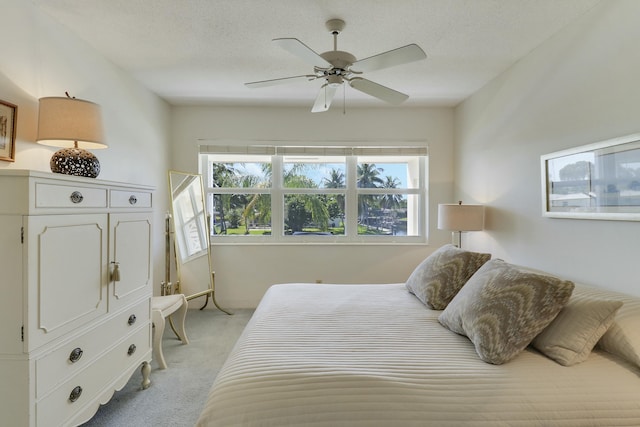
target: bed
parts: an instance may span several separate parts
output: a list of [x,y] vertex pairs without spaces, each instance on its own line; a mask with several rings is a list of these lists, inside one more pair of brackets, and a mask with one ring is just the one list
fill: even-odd
[[[585,361],[571,366],[563,366],[530,346],[506,363],[495,365],[481,360],[471,340],[446,328],[437,320],[443,311],[430,309],[403,284],[276,284],[268,290],[215,380],[197,426],[527,426],[640,426],[640,366],[596,347]],[[639,299],[616,293],[628,305],[622,320],[640,312]],[[592,291],[587,288],[579,287],[581,293]]]

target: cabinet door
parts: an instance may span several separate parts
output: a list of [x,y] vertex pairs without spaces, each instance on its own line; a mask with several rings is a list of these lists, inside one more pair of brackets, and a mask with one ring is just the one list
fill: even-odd
[[92,320],[107,313],[107,262],[108,222],[106,214],[91,214],[89,215],[54,215],[25,217],[25,248],[28,265],[26,272],[28,309],[25,342],[27,349],[31,350],[87,324]]
[[112,271],[117,267],[119,271],[118,275],[112,275],[109,299],[109,312],[116,311],[144,297],[149,297],[152,292],[151,243],[152,224],[148,213],[125,213],[121,214],[110,214],[110,267]]

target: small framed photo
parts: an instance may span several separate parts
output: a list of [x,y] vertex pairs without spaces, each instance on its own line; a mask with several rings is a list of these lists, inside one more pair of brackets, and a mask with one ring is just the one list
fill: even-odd
[[0,100],[0,160],[12,162],[15,161],[15,146],[16,130],[17,106],[8,102]]

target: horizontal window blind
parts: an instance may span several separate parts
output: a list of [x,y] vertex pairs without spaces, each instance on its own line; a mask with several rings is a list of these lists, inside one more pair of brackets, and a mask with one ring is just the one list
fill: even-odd
[[360,156],[426,156],[428,153],[428,147],[419,145],[411,146],[406,145],[400,146],[373,146],[359,147],[337,146],[299,146],[295,145],[287,146],[253,145],[227,145],[203,144],[198,147],[201,154],[223,154],[254,155],[319,156],[347,156],[351,155]]
[[225,154],[248,155],[276,155],[276,146],[260,145],[216,145],[204,144],[199,146],[199,154]]

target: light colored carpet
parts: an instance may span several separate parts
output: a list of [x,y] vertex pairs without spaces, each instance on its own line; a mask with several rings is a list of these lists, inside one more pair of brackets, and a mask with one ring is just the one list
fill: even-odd
[[156,360],[152,361],[151,386],[146,391],[140,388],[142,377],[139,369],[123,389],[115,393],[109,403],[102,406],[91,420],[83,425],[89,427],[144,427],[148,426],[161,427],[169,427],[194,426],[206,399],[214,379],[240,334],[253,313],[253,310],[234,310],[231,316],[220,311],[207,309],[202,311],[195,309],[187,313],[186,330],[190,345],[184,345],[176,338],[167,322],[163,340],[163,353],[168,366],[167,370],[159,370]]

